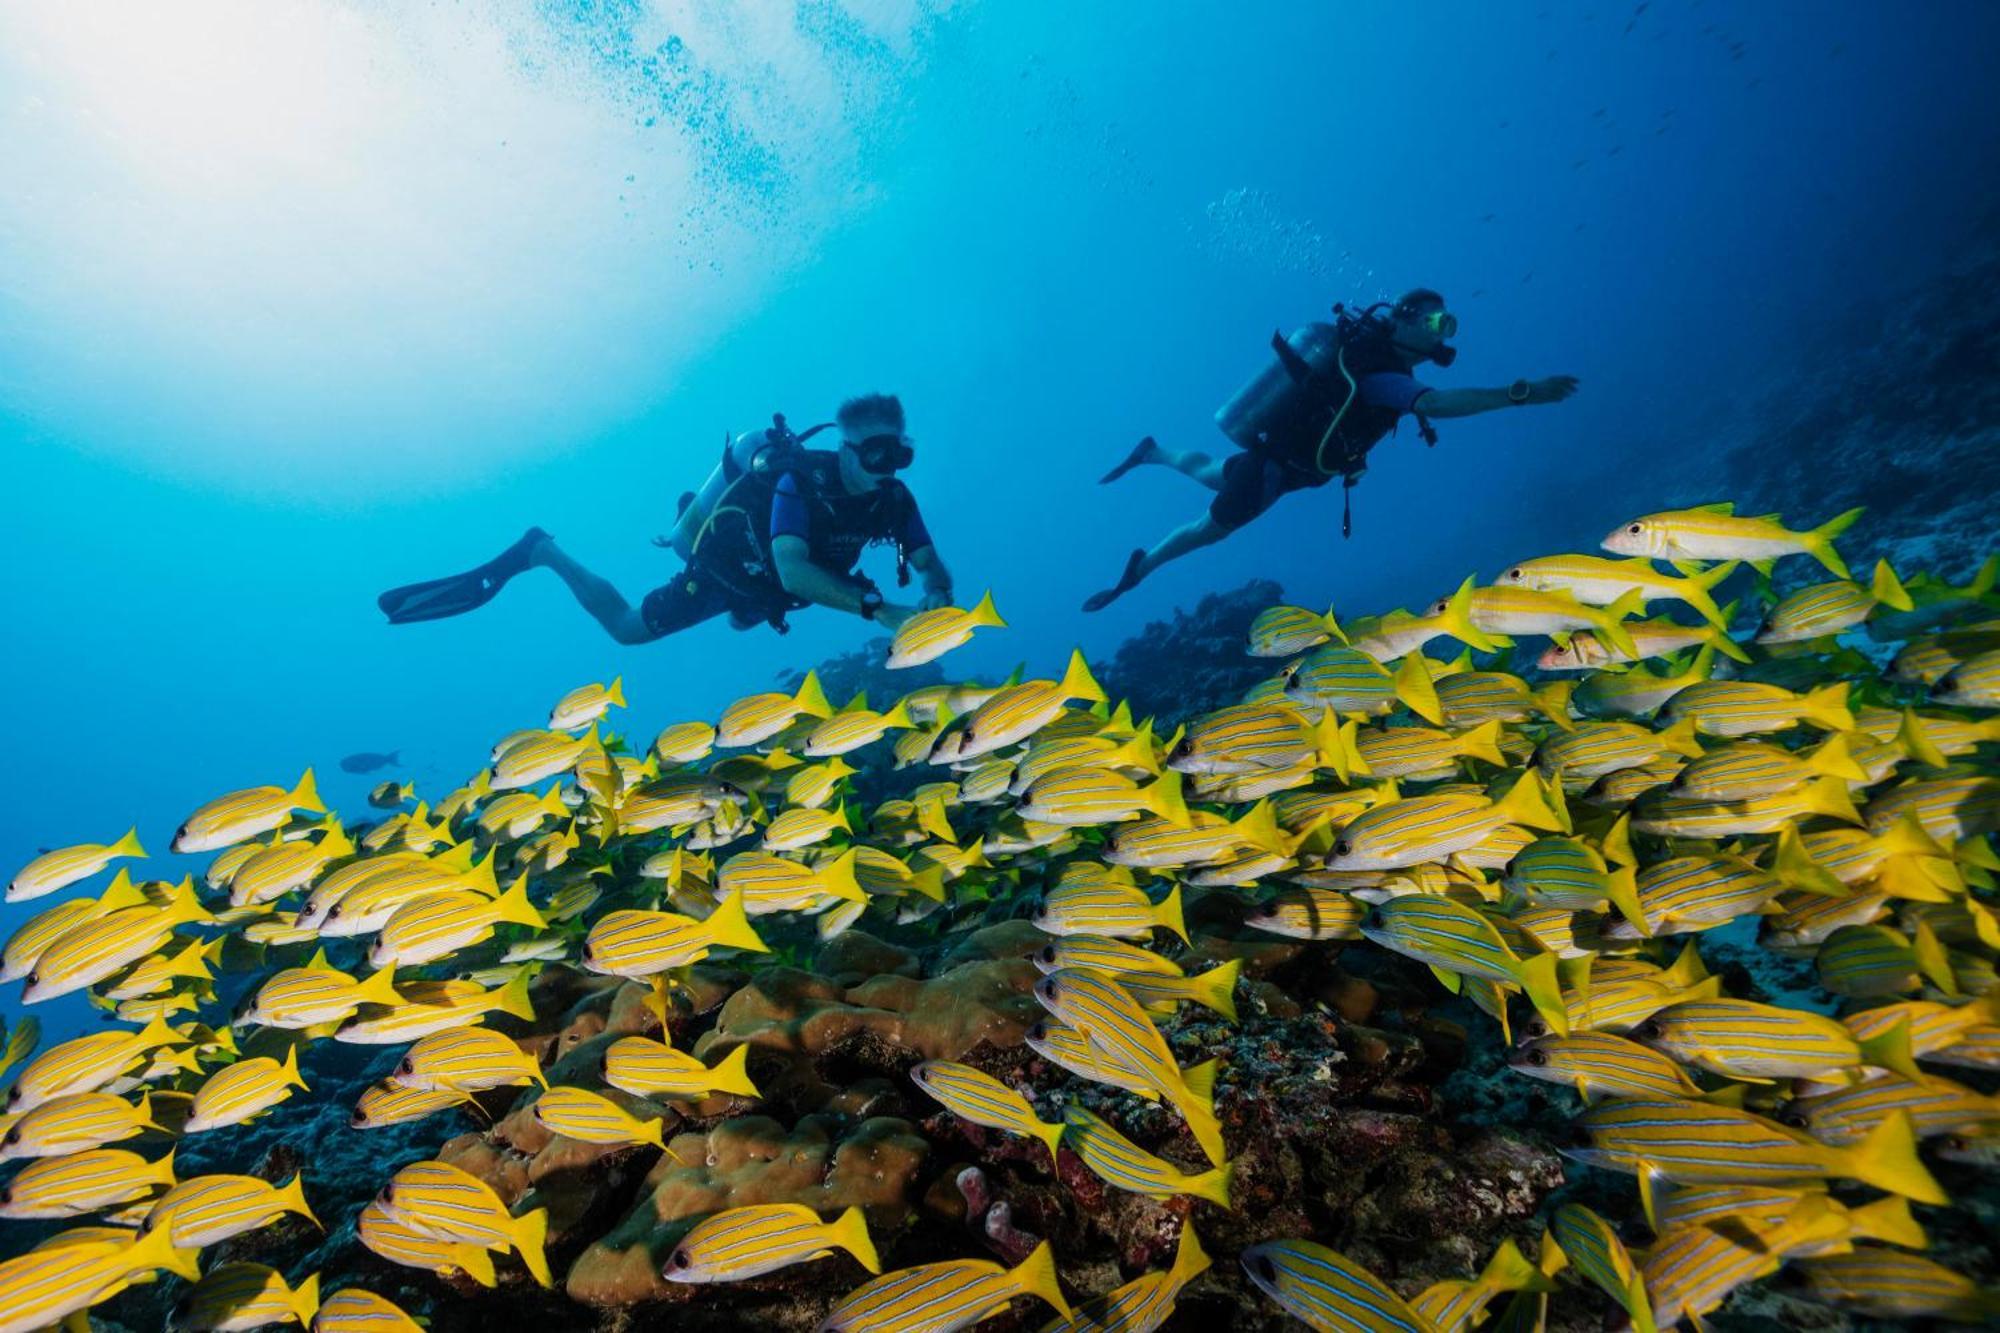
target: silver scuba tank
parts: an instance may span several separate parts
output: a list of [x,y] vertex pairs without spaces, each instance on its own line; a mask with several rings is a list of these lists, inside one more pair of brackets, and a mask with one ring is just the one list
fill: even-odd
[[1317,421],[1323,430],[1327,411],[1326,393],[1332,392],[1336,400],[1347,391],[1338,363],[1341,336],[1334,324],[1314,321],[1296,330],[1284,340],[1299,361],[1310,368],[1317,388],[1299,382],[1291,369],[1275,356],[1214,414],[1218,429],[1241,449],[1262,453],[1281,451]]

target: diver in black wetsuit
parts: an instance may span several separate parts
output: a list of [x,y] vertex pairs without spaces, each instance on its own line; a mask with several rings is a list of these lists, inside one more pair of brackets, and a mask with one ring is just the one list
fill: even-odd
[[[531,529],[493,561],[464,574],[392,590],[377,600],[394,624],[461,614],[487,603],[513,576],[537,566],[555,571],[583,607],[621,644],[648,643],[726,612],[738,629],[766,622],[783,632],[788,612],[817,604],[849,612],[893,630],[918,611],[952,603],[950,574],[936,550],[913,496],[896,474],[914,460],[901,404],[894,396],[874,394],[848,400],[835,416],[841,444],[831,451],[805,449],[804,442],[828,425],[793,434],[779,415],[770,429],[750,432],[725,445],[724,458],[700,493],[684,497],[674,533],[655,542],[684,556],[688,568],[632,606],[610,582],[579,563],[540,528]],[[915,569],[925,590],[917,605],[890,604],[873,582],[854,570],[864,548],[882,542],[897,551],[899,583]]]
[[1427,360],[1448,367],[1457,353],[1446,341],[1456,334],[1457,322],[1437,292],[1416,288],[1397,301],[1354,314],[1336,306],[1336,324],[1309,324],[1287,339],[1273,335],[1277,360],[1217,413],[1217,424],[1240,451],[1221,461],[1206,452],[1173,453],[1148,436],[1100,481],[1111,483],[1142,464],[1169,466],[1217,493],[1206,513],[1171,532],[1152,548],[1133,551],[1117,584],[1086,599],[1084,611],[1102,610],[1162,565],[1219,541],[1257,517],[1290,491],[1323,486],[1338,475],[1350,489],[1365,470],[1368,450],[1393,431],[1403,415],[1413,415],[1426,442],[1435,442],[1429,419],[1462,417],[1507,407],[1560,402],[1574,394],[1579,381],[1566,375],[1534,381],[1522,379],[1503,389],[1433,389],[1414,379],[1413,370]]

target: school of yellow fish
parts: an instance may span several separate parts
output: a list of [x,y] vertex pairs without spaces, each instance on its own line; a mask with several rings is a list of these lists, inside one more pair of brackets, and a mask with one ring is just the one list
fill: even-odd
[[[725,1092],[755,1103],[741,1046],[711,1068],[661,1039],[629,1036],[610,1047],[603,1077],[626,1101],[560,1085],[488,1015],[532,1019],[536,971],[559,963],[646,988],[659,1014],[680,970],[724,949],[751,966],[772,931],[808,925],[823,939],[871,917],[922,922],[974,883],[998,898],[1025,867],[1048,871],[1032,919],[1047,934],[1030,1045],[1056,1069],[1172,1107],[1202,1160],[1167,1162],[1076,1102],[1045,1122],[1019,1087],[952,1060],[917,1065],[912,1082],[953,1114],[1069,1152],[1115,1188],[1231,1207],[1232,1165],[1211,1064],[1181,1069],[1160,1026],[1190,1003],[1234,1020],[1238,961],[1188,976],[1183,901],[1204,894],[1237,900],[1246,930],[1402,955],[1492,1019],[1486,1040],[1516,1072],[1573,1093],[1568,1155],[1635,1179],[1635,1216],[1609,1219],[1574,1201],[1552,1213],[1533,1258],[1505,1242],[1480,1273],[1401,1297],[1379,1276],[1308,1237],[1277,1237],[1240,1253],[1244,1274],[1288,1313],[1320,1330],[1540,1329],[1553,1301],[1608,1297],[1640,1331],[1700,1320],[1744,1284],[1790,1268],[1817,1298],[1872,1318],[2000,1319],[2000,1293],[1927,1257],[1925,1215],[1954,1207],[1932,1171],[2000,1169],[2000,994],[1993,835],[2000,823],[2000,610],[1991,558],[1965,587],[1887,567],[1855,580],[1833,544],[1855,514],[1802,530],[1717,505],[1635,518],[1589,554],[1530,559],[1426,607],[1355,621],[1281,605],[1256,617],[1247,648],[1277,668],[1245,697],[1163,736],[1106,697],[1079,652],[1058,677],[923,687],[876,710],[864,696],[836,709],[814,680],[665,727],[642,755],[606,730],[622,682],[571,691],[541,727],[503,736],[474,781],[427,804],[395,782],[376,789],[372,823],[328,814],[311,780],[232,792],[200,806],[171,835],[174,852],[215,854],[200,879],[140,880],[141,835],[45,853],[11,878],[6,900],[52,899],[5,943],[0,972],[25,1004],[84,990],[117,1024],[39,1052],[34,1018],[17,1017],[6,1045],[0,1219],[80,1219],[0,1270],[0,1333],[88,1325],[87,1311],[137,1283],[184,1278],[176,1319],[191,1329],[415,1330],[417,1321],[377,1294],[238,1261],[202,1266],[202,1250],[290,1215],[314,1221],[312,1179],[177,1174],[169,1141],[285,1113],[303,1044],[323,1040],[403,1046],[393,1077],[359,1097],[355,1126],[392,1125],[517,1087],[554,1134],[657,1152],[665,1105]],[[661,1272],[676,1283],[734,1282],[843,1251],[876,1276],[835,1303],[825,1330],[951,1330],[1034,1296],[1058,1313],[1051,1329],[1153,1330],[1210,1264],[1190,1223],[1170,1267],[1071,1306],[1046,1243],[1013,1268],[978,1257],[884,1272],[865,1217],[772,1203],[709,1215],[683,1237]],[[514,1213],[484,1181],[439,1160],[400,1164],[355,1220],[362,1244],[394,1263],[494,1284],[499,1255],[551,1286],[542,1209]],[[1818,993],[1759,1000],[1730,995],[1701,958],[1706,931],[1811,962]],[[915,616],[892,641],[888,667],[928,663],[1002,622],[990,599]],[[871,745],[923,781],[862,811],[846,756]],[[216,969],[229,946],[261,946],[263,967],[228,1013]],[[1780,599],[1769,592],[1772,564],[1798,556],[1828,576]],[[1533,684],[1490,657],[1533,635],[1546,638]],[[241,1055],[236,1034],[261,1027],[292,1034],[281,1058]]]

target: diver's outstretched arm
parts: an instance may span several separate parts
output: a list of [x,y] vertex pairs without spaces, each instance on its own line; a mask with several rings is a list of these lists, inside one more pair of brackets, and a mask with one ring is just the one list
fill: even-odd
[[650,642],[660,637],[649,628],[638,611],[630,605],[609,581],[590,571],[558,547],[552,538],[544,538],[530,555],[530,565],[548,568],[563,580],[581,606],[620,644],[635,645]]
[[1514,406],[1547,404],[1563,401],[1576,392],[1579,382],[1574,376],[1560,375],[1527,382],[1527,397],[1518,401],[1511,396],[1509,388],[1429,389],[1416,398],[1413,410],[1425,417],[1441,419],[1464,417]]
[[1102,609],[1133,588],[1164,564],[1222,540],[1232,531],[1206,514],[1177,528],[1149,550],[1135,550],[1129,559],[1119,582],[1111,588],[1093,594],[1082,606],[1087,613]]

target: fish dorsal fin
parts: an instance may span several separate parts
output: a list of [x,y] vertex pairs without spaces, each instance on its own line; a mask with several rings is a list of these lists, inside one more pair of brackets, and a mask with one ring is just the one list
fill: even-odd
[[1723,501],[1699,505],[1694,507],[1698,511],[1729,515],[1733,515],[1735,511],[1735,505],[1733,501]]

